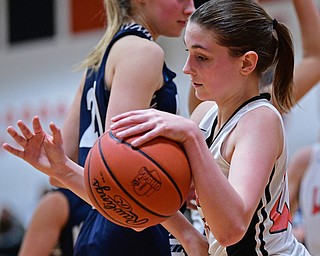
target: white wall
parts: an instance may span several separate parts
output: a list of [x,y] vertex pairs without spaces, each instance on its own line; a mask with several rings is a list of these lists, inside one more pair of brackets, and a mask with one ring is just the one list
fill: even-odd
[[[7,43],[5,27],[6,18],[5,5],[7,1],[0,1],[0,128],[0,145],[4,142],[13,142],[6,132],[6,126],[15,124],[17,120],[22,119],[28,121],[35,115],[39,115],[45,123],[46,129],[50,120],[62,125],[64,115],[72,100],[81,78],[83,71],[73,71],[74,64],[79,63],[100,38],[102,31],[95,32],[72,36],[68,33],[67,26],[68,1],[56,1],[58,12],[57,36],[53,39],[39,40],[10,47]],[[26,224],[43,189],[50,187],[46,176],[38,172],[21,160],[10,155],[0,147],[0,203],[8,204],[16,211],[22,222]]]
[[[29,121],[33,115],[41,115],[47,127],[48,121],[54,121],[61,125],[66,109],[70,104],[81,77],[82,72],[72,72],[72,66],[80,61],[97,42],[101,35],[101,31],[71,37],[66,28],[67,1],[57,1],[59,10],[58,29],[58,35],[52,40],[45,40],[23,44],[19,46],[9,47],[6,42],[5,23],[5,1],[0,1],[0,137],[0,143],[11,140],[6,134],[5,129],[9,124],[13,124],[19,119],[24,118]],[[8,203],[15,210],[25,225],[26,224],[43,188],[48,186],[47,178],[20,160],[11,156],[0,148],[0,202]],[[289,116],[288,139],[291,154],[303,146],[316,141],[319,125],[319,115],[318,108],[319,88],[315,87],[301,102],[299,107],[295,107]],[[188,116],[187,100],[190,83],[188,77],[181,72],[186,56],[185,48],[181,38],[177,39],[160,38],[159,42],[165,50],[168,66],[177,72],[177,82],[182,106],[181,115]],[[292,7],[288,8],[287,4],[278,6],[268,5],[268,9],[277,16],[285,15],[294,34],[295,38],[298,60],[301,47],[297,24],[294,20],[294,12]]]

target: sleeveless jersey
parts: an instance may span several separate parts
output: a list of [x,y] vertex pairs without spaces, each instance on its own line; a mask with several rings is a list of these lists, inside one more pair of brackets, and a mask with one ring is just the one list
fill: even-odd
[[[128,24],[123,26],[120,30],[114,37],[107,48],[100,67],[97,72],[88,71],[81,102],[80,123],[79,164],[83,166],[88,152],[93,145],[97,138],[103,134],[104,130],[106,113],[110,95],[110,90],[107,90],[104,82],[106,62],[110,51],[114,43],[122,37],[130,35],[135,35],[146,39],[153,40],[153,39],[148,31],[140,25],[136,24]],[[173,81],[176,76],[176,74],[167,68],[166,64],[164,62],[163,73],[164,85],[155,93],[149,106],[160,110],[176,114],[178,109],[177,102],[177,88]],[[144,70],[140,72],[142,77],[144,72],[148,72]]]
[[[75,248],[75,255],[116,256],[132,255],[147,256],[170,256],[169,237],[168,232],[160,225],[148,228],[140,232],[136,232],[132,229],[119,226],[109,221],[93,209],[90,212],[81,229]],[[149,40],[153,40],[149,32],[139,24],[125,24],[114,37],[107,48],[100,67],[98,71],[92,73],[88,72],[83,92],[81,103],[79,154],[79,164],[84,165],[86,157],[90,149],[98,137],[102,135],[104,131],[106,114],[110,95],[110,91],[106,89],[104,81],[105,71],[105,67],[109,52],[114,43],[121,38],[128,35],[133,35],[144,38]],[[164,84],[154,95],[150,103],[150,107],[176,114],[178,109],[177,102],[177,88],[173,81],[176,74],[169,70],[164,63],[162,74],[163,73]],[[141,76],[143,76],[143,72],[148,72],[142,69]]]
[[62,230],[60,235],[58,247],[61,252],[60,256],[66,256],[73,255],[73,248],[80,230],[81,225],[87,216],[88,212],[92,209],[91,206],[84,201],[72,192],[69,189],[59,188],[55,190],[63,194],[66,198],[68,202],[69,208],[69,216],[65,226]]
[[302,179],[300,187],[299,199],[299,203],[303,216],[305,228],[305,242],[308,249],[312,255],[316,256],[320,256],[320,142],[312,146],[312,154],[307,168]]
[[[255,212],[245,236],[237,243],[226,248],[222,247],[217,241],[211,231],[209,226],[205,222],[206,234],[209,244],[209,251],[210,255],[219,256],[223,255],[242,256],[246,255],[250,256],[257,255],[309,255],[303,246],[294,237],[291,233],[291,221],[289,209],[289,199],[288,184],[286,172],[287,164],[287,149],[286,142],[284,139],[284,148],[273,169],[270,178],[263,195]],[[278,111],[272,105],[265,96],[257,96],[249,100],[237,109],[220,130],[218,134],[213,138],[213,132],[216,124],[218,109],[216,105],[211,108],[206,114],[198,126],[203,132],[212,155],[227,178],[228,176],[230,165],[222,156],[220,152],[224,141],[233,130],[242,116],[250,111],[259,107],[268,107],[276,113],[281,121],[284,135],[284,130],[282,118]],[[199,211],[205,221],[200,205]]]

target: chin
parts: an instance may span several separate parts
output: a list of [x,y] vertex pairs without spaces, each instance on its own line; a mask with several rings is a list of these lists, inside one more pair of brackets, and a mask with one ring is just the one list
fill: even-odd
[[177,33],[172,32],[167,34],[164,36],[171,37],[180,37],[182,33],[183,32],[175,32]]
[[169,28],[169,29],[165,35],[165,36],[170,37],[180,37],[182,35],[182,31],[183,32],[185,27],[179,26],[181,27],[176,28],[178,27],[173,27]]

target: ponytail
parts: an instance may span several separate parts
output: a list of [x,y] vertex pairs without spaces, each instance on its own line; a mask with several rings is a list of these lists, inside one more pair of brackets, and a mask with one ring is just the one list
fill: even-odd
[[101,64],[104,52],[113,37],[120,28],[124,23],[129,21],[129,18],[131,14],[131,0],[104,0],[104,4],[106,12],[107,12],[106,17],[106,30],[104,34],[98,43],[83,61],[79,65],[80,68],[90,68],[93,70],[97,70]]
[[291,33],[285,25],[274,20],[273,23],[274,32],[276,33],[278,47],[274,59],[274,63],[275,67],[273,83],[273,95],[276,102],[279,108],[284,112],[288,112],[292,107],[294,103],[293,94],[293,81],[294,59],[294,53]]

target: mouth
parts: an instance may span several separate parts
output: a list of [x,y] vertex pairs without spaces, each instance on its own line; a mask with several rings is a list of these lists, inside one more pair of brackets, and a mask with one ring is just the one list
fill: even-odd
[[192,84],[194,88],[197,88],[203,86],[203,84],[194,82],[193,80],[192,83]]
[[187,21],[182,20],[178,20],[178,23],[183,24],[181,25],[186,26],[187,22]]

